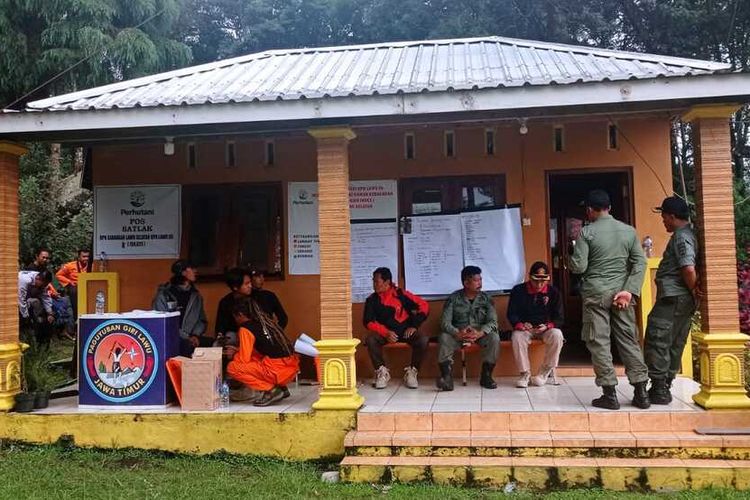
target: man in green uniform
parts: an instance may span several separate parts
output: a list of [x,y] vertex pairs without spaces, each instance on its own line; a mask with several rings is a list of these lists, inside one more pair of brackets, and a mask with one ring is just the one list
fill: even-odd
[[482,351],[482,361],[480,385],[487,389],[496,389],[497,385],[492,376],[499,353],[500,343],[496,310],[490,296],[482,291],[481,268],[469,265],[463,268],[461,275],[463,288],[452,293],[445,302],[441,320],[441,332],[438,337],[440,347],[438,357],[440,377],[437,381],[437,387],[444,391],[453,391],[452,364],[455,351],[472,344],[478,344]]
[[671,383],[679,370],[682,354],[688,335],[698,296],[698,276],[696,271],[697,241],[689,221],[689,211],[687,203],[681,199],[673,196],[664,199],[662,205],[654,210],[661,213],[663,223],[667,231],[672,234],[665,250],[655,278],[657,292],[656,302],[648,318],[644,350],[644,354],[651,383],[649,394],[650,401],[655,404],[668,404],[673,400],[670,391]]
[[585,202],[587,219],[592,223],[583,228],[575,243],[574,251],[569,264],[570,271],[577,274],[583,274],[581,292],[583,302],[582,323],[582,337],[591,354],[596,378],[596,385],[602,387],[603,395],[591,402],[593,406],[608,409],[620,409],[615,388],[617,381],[611,354],[611,338],[615,341],[629,381],[634,387],[633,406],[646,409],[650,406],[647,390],[648,372],[638,341],[635,311],[635,298],[639,296],[646,268],[646,261],[634,228],[615,219],[609,214],[610,202],[608,194],[602,190],[589,191]]

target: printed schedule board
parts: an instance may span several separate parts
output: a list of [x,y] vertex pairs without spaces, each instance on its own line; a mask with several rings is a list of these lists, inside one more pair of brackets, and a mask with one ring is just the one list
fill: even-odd
[[166,372],[166,360],[177,355],[179,351],[179,312],[163,313],[150,311],[116,314],[86,314],[80,316],[79,367],[79,405],[93,407],[164,407],[175,399]]
[[99,186],[94,188],[94,253],[96,258],[100,258],[104,252],[106,258],[137,259],[164,258],[179,258],[181,227],[181,190],[179,185],[135,185],[133,186]]

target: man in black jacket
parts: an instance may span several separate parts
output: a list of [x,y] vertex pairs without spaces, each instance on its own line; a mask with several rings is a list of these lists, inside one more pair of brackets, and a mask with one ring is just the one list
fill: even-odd
[[[560,328],[563,322],[562,304],[559,291],[550,283],[549,267],[543,262],[535,262],[531,267],[528,281],[514,287],[511,293],[507,314],[509,321],[513,326],[512,343],[514,358],[521,375],[515,386],[522,388],[528,387],[530,381],[533,385],[544,386],[551,374],[555,383],[554,371],[557,366],[564,339]],[[531,377],[528,349],[532,339],[541,339],[545,345],[545,354],[544,361],[537,376]]]
[[265,278],[265,272],[254,268],[250,273],[252,288],[251,296],[260,306],[263,311],[276,319],[277,323],[282,329],[286,328],[288,321],[288,316],[275,293],[268,290],[263,289]]

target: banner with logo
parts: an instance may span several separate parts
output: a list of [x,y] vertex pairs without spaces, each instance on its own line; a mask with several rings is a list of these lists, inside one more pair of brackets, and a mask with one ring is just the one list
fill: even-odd
[[[314,275],[320,273],[319,262],[318,193],[317,182],[293,182],[288,185],[289,221],[289,273],[293,275]],[[350,218],[353,225],[360,223],[396,223],[398,211],[396,180],[369,180],[367,181],[350,181],[349,188]],[[398,261],[397,256],[398,240],[396,231],[381,229],[386,232],[380,235],[387,240],[380,241],[379,249],[383,252],[384,262],[379,265],[386,266]],[[353,268],[352,277],[355,288],[359,289],[358,284],[367,283],[371,285],[371,273],[374,268],[364,275],[366,266],[360,255],[352,255]],[[373,228],[353,228],[352,232],[354,241],[352,248],[367,250],[359,245],[367,235],[372,243]],[[397,277],[397,269],[391,270]]]
[[132,259],[179,258],[181,231],[181,189],[179,185],[136,185],[132,186],[97,186],[94,190],[94,258],[101,258],[103,253],[106,258]]

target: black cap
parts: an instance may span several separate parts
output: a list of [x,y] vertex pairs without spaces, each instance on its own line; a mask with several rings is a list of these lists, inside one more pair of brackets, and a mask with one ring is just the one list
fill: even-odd
[[176,261],[172,264],[171,269],[172,274],[178,276],[182,274],[185,270],[191,268],[195,268],[189,261],[184,259],[181,259]]
[[689,208],[686,202],[682,199],[676,196],[672,196],[664,199],[660,207],[654,207],[654,212],[670,214],[684,220],[689,220]]
[[596,210],[600,210],[609,208],[611,204],[609,196],[607,192],[601,189],[590,190],[585,199],[583,204],[587,207],[590,207]]
[[265,276],[266,272],[263,269],[253,268],[250,271],[250,275],[251,277],[260,276]]

